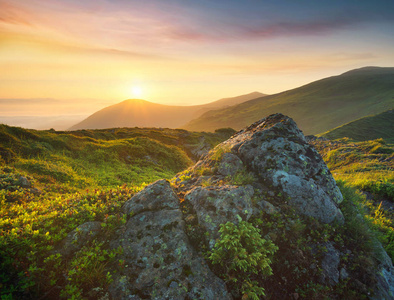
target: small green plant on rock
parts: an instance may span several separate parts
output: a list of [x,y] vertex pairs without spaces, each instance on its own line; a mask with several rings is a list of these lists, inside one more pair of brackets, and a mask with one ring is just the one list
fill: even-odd
[[245,185],[254,183],[257,180],[253,173],[249,172],[245,169],[242,170],[231,176],[230,175],[226,177],[226,182],[227,180],[230,184],[239,185]]
[[230,145],[225,145],[221,144],[213,149],[210,153],[210,159],[214,161],[218,161],[222,160],[224,154],[227,153],[231,152],[231,148]]
[[223,269],[225,282],[233,283],[240,282],[239,286],[241,286],[242,299],[259,299],[260,296],[264,296],[264,289],[257,281],[253,280],[253,275],[260,274],[263,278],[272,275],[271,265],[273,254],[277,251],[278,247],[269,240],[262,238],[260,234],[260,230],[249,223],[245,221],[241,221],[238,226],[230,222],[221,225],[220,228],[221,237],[216,243],[209,257],[213,264],[219,264]]

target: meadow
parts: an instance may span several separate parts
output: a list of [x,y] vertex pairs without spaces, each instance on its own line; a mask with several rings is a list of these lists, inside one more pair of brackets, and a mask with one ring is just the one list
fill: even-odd
[[215,133],[192,133],[184,130],[125,128],[105,130],[85,130],[70,132],[28,130],[4,125],[0,125],[0,287],[1,299],[36,299],[37,295],[48,297],[62,297],[67,298],[78,297],[80,288],[94,282],[101,282],[103,287],[111,281],[111,275],[104,272],[104,268],[115,255],[106,250],[105,238],[94,242],[83,249],[77,257],[66,259],[54,253],[54,246],[76,227],[88,221],[100,221],[107,235],[125,221],[119,212],[122,204],[147,184],[162,178],[170,179],[177,173],[192,165],[196,157],[193,150],[205,147],[211,147],[228,138],[234,131],[227,129],[219,130]]
[[394,259],[394,179],[394,144],[389,143],[382,139],[357,142],[348,138],[343,138],[332,141],[321,139],[317,139],[311,142],[318,150],[322,156],[337,182],[342,185],[346,185],[354,189],[354,193],[355,201],[370,226],[374,231],[391,258]]
[[[121,212],[122,204],[149,183],[161,178],[170,179],[193,164],[198,159],[195,150],[205,147],[212,147],[229,137],[235,131],[228,129],[218,130],[214,133],[198,133],[181,130],[146,128],[122,128],[103,130],[84,130],[72,132],[38,131],[0,125],[0,291],[1,299],[78,299],[87,298],[96,299],[112,281],[112,274],[107,267],[113,265],[122,268],[123,261],[116,258],[121,249],[109,249],[107,239],[127,220]],[[311,141],[321,154],[338,183],[345,198],[342,210],[349,221],[344,229],[320,227],[314,231],[304,224],[290,211],[288,223],[282,216],[271,216],[270,222],[255,223],[268,232],[270,228],[283,228],[283,235],[274,267],[274,273],[284,271],[278,269],[286,266],[287,255],[284,251],[296,244],[301,248],[307,245],[307,237],[316,235],[320,239],[323,234],[334,235],[336,230],[342,230],[345,243],[352,249],[362,249],[365,261],[357,262],[362,274],[368,267],[364,264],[373,250],[373,236],[377,236],[390,256],[394,259],[394,232],[392,204],[394,193],[394,146],[382,139],[360,142],[344,139],[332,141],[318,138]],[[88,221],[100,221],[103,234],[89,242],[73,257],[64,257],[56,251],[58,244],[75,228]],[[307,283],[307,275],[301,272],[301,266],[291,265],[298,277],[286,284],[289,288],[297,290],[302,297],[325,295],[319,286]],[[273,294],[279,283],[273,281],[266,290]],[[338,287],[338,295],[344,295],[346,287]],[[358,214],[363,215],[364,222],[359,222]],[[358,295],[348,295],[350,299]],[[101,290],[93,289],[99,285]]]

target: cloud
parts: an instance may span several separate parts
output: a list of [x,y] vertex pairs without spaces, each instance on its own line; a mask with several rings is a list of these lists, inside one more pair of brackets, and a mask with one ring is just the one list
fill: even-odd
[[0,98],[0,105],[27,105],[25,104],[32,105],[52,104],[55,104],[59,102],[58,100],[50,98],[29,98],[31,99],[21,98],[10,99],[4,98]]
[[[0,0],[0,22],[12,25],[36,26],[34,34],[42,34],[59,40],[84,44],[86,48],[101,48],[112,49],[123,53],[128,52],[132,55],[140,55],[153,49],[155,53],[163,54],[185,43],[203,44],[228,43],[240,41],[267,40],[267,39],[330,35],[363,24],[380,21],[393,21],[394,17],[388,13],[372,11],[367,11],[366,7],[352,9],[348,7],[341,8],[334,5],[328,12],[314,8],[310,14],[304,13],[301,3],[296,11],[287,12],[283,5],[277,4],[278,8],[282,7],[281,13],[272,16],[269,10],[261,15],[255,15],[253,5],[245,5],[241,8],[246,11],[240,18],[236,15],[236,6],[228,11],[212,10],[202,14],[203,4],[187,5],[180,1],[174,1],[167,3],[152,1],[148,3],[135,1],[105,1],[101,0],[80,2],[72,1],[60,1],[32,0],[24,2],[17,2],[18,6],[4,0]],[[256,10],[261,10],[266,4],[262,4]],[[227,6],[231,7],[234,3],[228,2]],[[245,18],[249,13],[250,19]]]
[[25,10],[14,5],[3,1],[1,1],[0,4],[0,23],[3,23],[17,25],[22,25],[31,26],[27,12]]
[[211,28],[207,27],[198,29],[177,27],[172,31],[167,34],[175,39],[199,42],[230,42],[240,40],[260,40],[287,37],[320,36],[333,34],[340,31],[355,28],[369,23],[390,21],[394,21],[394,18],[390,16],[382,16],[374,14],[369,15],[365,13],[353,12],[353,15],[334,15],[329,17],[314,19],[313,18],[301,20],[292,20],[284,21],[280,20],[272,21],[264,21],[260,24],[255,20],[251,20],[248,25],[240,24],[210,24]]

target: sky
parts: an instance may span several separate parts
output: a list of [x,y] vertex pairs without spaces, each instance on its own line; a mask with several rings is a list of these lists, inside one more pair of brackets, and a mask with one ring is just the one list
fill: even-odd
[[0,116],[36,116],[89,114],[109,105],[131,98],[140,98],[156,103],[176,105],[187,105],[207,103],[225,97],[235,96],[256,91],[271,94],[294,88],[325,77],[337,75],[352,69],[367,66],[394,67],[394,1],[307,0],[161,0],[0,0]]

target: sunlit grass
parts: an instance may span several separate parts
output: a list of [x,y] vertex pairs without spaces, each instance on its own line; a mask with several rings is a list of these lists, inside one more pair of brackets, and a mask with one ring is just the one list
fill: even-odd
[[[55,297],[78,299],[84,297],[84,291],[98,286],[103,287],[111,281],[111,275],[106,268],[108,262],[115,259],[116,251],[109,249],[106,237],[127,220],[120,210],[123,204],[147,184],[162,178],[169,179],[192,164],[192,159],[186,154],[189,150],[185,145],[200,144],[202,139],[213,146],[232,134],[232,130],[223,130],[217,133],[189,133],[183,130],[126,128],[103,130],[85,130],[74,132],[59,132],[27,130],[0,124],[0,258],[0,295],[2,299],[36,298],[50,291],[54,292]],[[55,245],[70,232],[87,221],[100,221],[103,234],[89,242],[70,259],[53,252]],[[31,184],[31,188],[22,186],[19,181],[21,176],[27,178]]]

